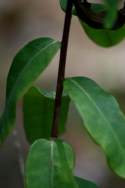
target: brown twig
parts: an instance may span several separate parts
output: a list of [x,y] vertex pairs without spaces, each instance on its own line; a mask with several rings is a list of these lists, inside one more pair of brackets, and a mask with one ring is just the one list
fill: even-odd
[[60,57],[58,73],[57,85],[56,92],[55,104],[54,108],[54,112],[52,128],[51,137],[56,138],[58,137],[58,133],[60,117],[61,106],[63,90],[63,83],[65,76],[65,72],[66,62],[67,52],[69,37],[70,28],[72,15],[72,8],[73,4],[72,0],[68,0],[67,4],[67,8],[66,11],[64,27],[62,40],[61,47]]

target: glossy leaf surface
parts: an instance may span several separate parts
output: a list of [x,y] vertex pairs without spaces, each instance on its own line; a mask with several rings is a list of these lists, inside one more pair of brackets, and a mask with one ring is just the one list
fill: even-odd
[[67,144],[62,141],[58,140],[54,141],[50,141],[42,139],[40,139],[35,142],[31,147],[29,153],[26,165],[26,187],[29,188],[78,188],[78,186],[75,179],[73,175],[74,161],[74,155],[71,147]]
[[[23,107],[24,117],[24,126],[27,139],[30,143],[33,143],[36,139],[43,138],[50,138],[51,134],[51,130],[53,118],[54,104],[55,97],[55,93],[53,92],[49,92],[42,90],[38,88],[33,87],[28,90],[24,97]],[[62,99],[62,107],[61,111],[60,120],[59,133],[61,134],[65,132],[65,125],[66,123],[69,106],[69,96],[68,98],[65,94]]]
[[8,135],[13,127],[15,123],[16,111],[16,102],[25,94],[29,87],[31,87],[32,83],[37,79],[41,72],[45,70],[45,69],[51,61],[52,59],[55,55],[60,47],[60,43],[50,38],[39,38],[29,43],[18,53],[14,59],[8,75],[7,83],[6,96],[6,102],[4,111],[1,118],[0,119],[0,143],[4,141],[4,140]]
[[84,122],[84,125],[88,132],[95,141],[95,142],[101,146],[107,158],[107,160],[110,166],[116,174],[124,178],[125,178],[125,117],[123,113],[121,111],[117,102],[114,97],[109,94],[102,89],[93,81],[92,80],[85,77],[77,77],[75,78],[70,78],[66,80],[64,84],[65,88],[65,92],[67,92],[74,103],[81,117]]

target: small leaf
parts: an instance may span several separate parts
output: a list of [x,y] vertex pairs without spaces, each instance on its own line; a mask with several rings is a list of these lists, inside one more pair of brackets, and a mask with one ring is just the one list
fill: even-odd
[[18,53],[14,59],[8,75],[7,83],[6,98],[6,102],[4,111],[2,116],[0,119],[0,143],[3,142],[8,135],[12,129],[15,123],[16,111],[16,103],[27,91],[29,87],[31,87],[32,83],[37,79],[41,72],[43,72],[47,66],[48,66],[52,59],[55,55],[60,47],[60,43],[50,38],[39,38],[29,43]]
[[124,25],[118,29],[114,30],[106,29],[96,29],[91,27],[87,24],[82,21],[80,21],[81,24],[84,30],[90,39],[97,44],[103,47],[111,47],[121,42],[125,37],[125,25]]
[[[33,143],[36,139],[43,138],[50,138],[51,134],[51,130],[53,117],[54,106],[55,94],[54,92],[47,92],[43,90],[33,87],[28,90],[28,91],[24,96],[23,113],[24,111],[24,127],[26,135],[27,138],[30,143]],[[69,96],[68,98],[65,94],[62,99],[62,107],[60,116],[60,120],[59,133],[61,134],[65,132],[65,125],[66,123],[69,106]]]
[[67,144],[62,141],[58,140],[54,141],[50,141],[42,139],[41,139],[39,140],[38,140],[31,146],[26,164],[26,187],[29,188],[78,188],[78,186],[75,179],[73,175],[74,161],[74,155],[71,147]]
[[71,78],[66,80],[64,84],[65,91],[69,96],[76,106],[77,109],[81,117],[84,122],[84,125],[88,132],[95,141],[95,142],[101,146],[107,158],[107,160],[110,166],[116,174],[124,178],[125,178],[125,117],[121,111],[117,102],[114,97],[109,94],[102,89],[93,81],[87,78],[83,77],[78,77],[74,78]]
[[83,179],[79,177],[76,177],[77,182],[79,186],[79,188],[98,188],[94,183],[87,180]]

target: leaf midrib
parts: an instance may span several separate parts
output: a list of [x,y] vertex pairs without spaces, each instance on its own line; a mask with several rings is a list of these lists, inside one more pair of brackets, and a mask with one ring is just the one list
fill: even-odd
[[111,123],[108,121],[107,120],[105,116],[101,110],[99,108],[91,97],[85,90],[86,89],[82,88],[80,84],[74,80],[72,79],[69,80],[77,86],[75,87],[79,87],[85,94],[90,100],[94,105],[96,108],[98,112],[99,110],[99,112],[103,118],[107,123],[109,127],[110,131],[111,129],[112,134],[116,140],[116,143],[120,146],[118,148],[120,149],[123,156],[123,159],[125,155],[124,148],[123,149],[121,145],[123,144],[120,143],[118,138],[117,137],[117,136],[113,130],[112,127]]
[[16,87],[18,83],[20,80],[21,75],[23,74],[29,65],[29,63],[30,65],[32,61],[41,53],[43,52],[41,51],[43,51],[47,48],[55,43],[57,43],[57,41],[54,41],[52,42],[37,52],[30,60],[26,65],[25,67],[24,65],[24,67],[20,73],[17,80],[15,82],[14,87],[13,87],[11,92],[10,93],[9,98],[7,100],[7,105],[10,103],[8,102],[12,100],[11,99],[13,95],[13,93],[16,93],[14,92],[16,89]]

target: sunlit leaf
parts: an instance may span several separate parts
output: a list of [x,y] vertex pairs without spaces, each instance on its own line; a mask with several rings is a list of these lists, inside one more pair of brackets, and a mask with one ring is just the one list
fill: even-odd
[[95,141],[95,142],[101,146],[107,158],[107,160],[110,166],[115,173],[120,176],[124,178],[125,178],[125,117],[121,111],[117,102],[114,97],[106,92],[98,86],[95,82],[90,79],[83,77],[77,77],[75,78],[70,78],[66,80],[64,84],[65,88],[65,91],[70,97],[74,103],[81,117],[84,122],[84,125],[88,132]]
[[[38,88],[33,87],[28,90],[24,97],[23,107],[24,117],[24,125],[26,136],[29,142],[32,143],[37,139],[42,138],[50,138],[51,134],[51,132],[53,117],[54,106],[55,94],[54,92],[48,92],[44,90],[42,90]],[[66,123],[69,105],[69,96],[68,98],[65,94],[62,99],[62,106],[61,110],[60,119],[59,133],[61,134],[65,132],[66,126],[65,127]]]
[[22,49],[20,51],[16,56],[14,59],[8,75],[7,84],[6,97],[6,101],[4,111],[0,119],[0,143],[3,142],[8,135],[12,129],[15,123],[16,111],[16,104],[19,99],[26,93],[29,87],[31,87],[32,83],[37,79],[41,72],[43,72],[57,52],[60,47],[60,43],[50,38],[39,38],[29,43]]

